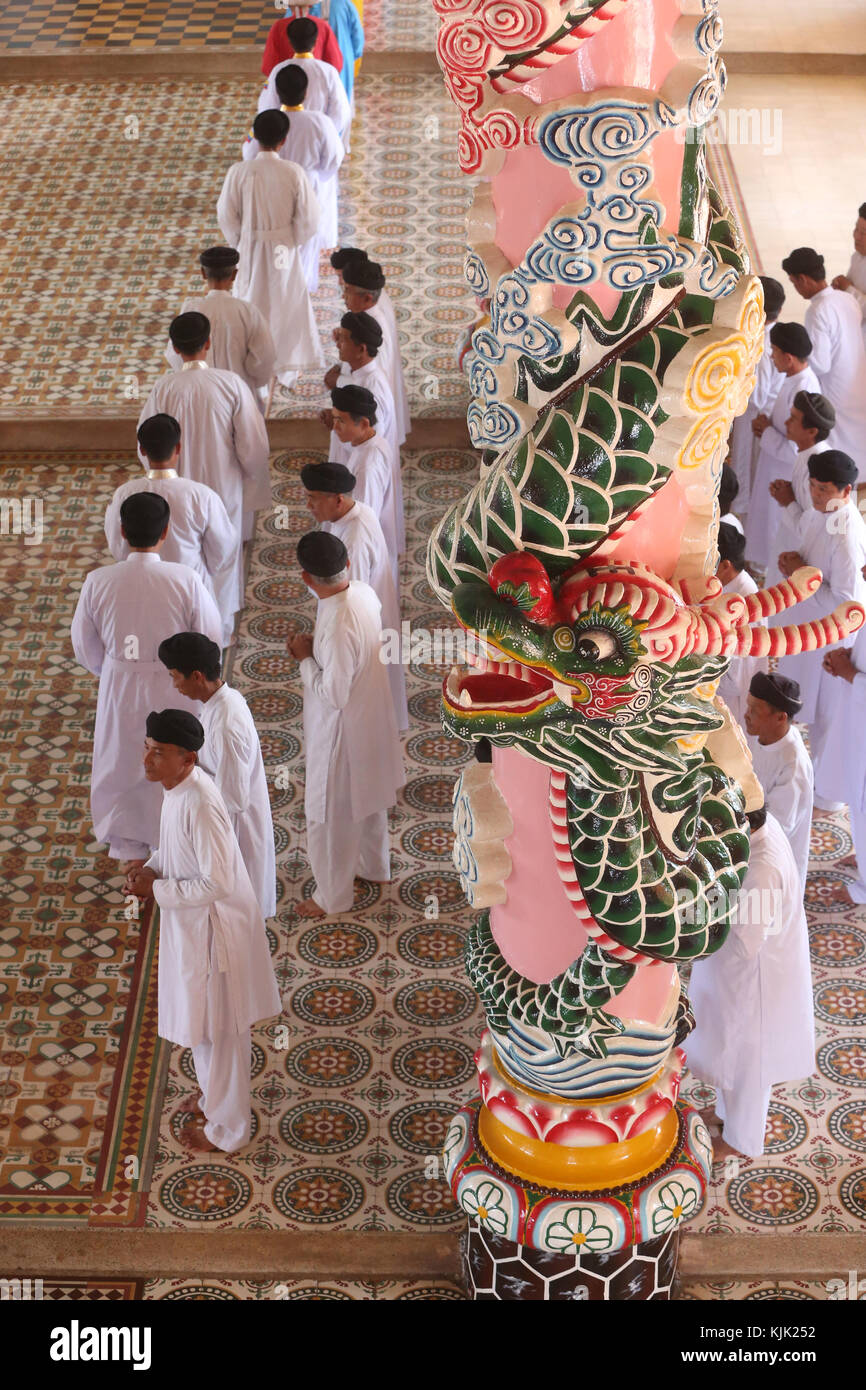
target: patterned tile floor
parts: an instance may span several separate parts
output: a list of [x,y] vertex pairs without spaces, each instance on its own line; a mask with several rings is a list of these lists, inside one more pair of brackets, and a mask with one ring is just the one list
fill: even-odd
[[[237,0],[217,0],[209,5],[200,0],[118,0],[113,3],[100,3],[96,0],[62,0],[58,2],[11,0],[0,10],[0,51],[24,52],[36,45],[43,49],[180,47],[242,45],[264,45],[270,27],[285,9],[285,4],[238,5]],[[429,0],[367,0],[363,11],[367,49],[432,50],[438,22]]]
[[[306,524],[295,474],[310,455],[279,455],[273,461],[277,501],[290,507],[288,532],[261,516],[232,679],[247,697],[259,725],[273,787],[282,892],[271,939],[286,1006],[280,1025],[256,1035],[255,1136],[249,1149],[234,1159],[189,1159],[179,1141],[177,1103],[194,1088],[188,1053],[172,1048],[164,1109],[153,1109],[157,1058],[145,1029],[133,1037],[142,1071],[137,1091],[113,1087],[125,1014],[153,991],[153,959],[142,949],[132,986],[139,930],[123,919],[118,880],[90,837],[87,791],[94,682],[68,660],[68,623],[82,574],[105,558],[99,527],[104,500],[134,464],[114,457],[94,471],[79,457],[15,460],[5,480],[7,497],[40,497],[50,550],[7,536],[0,553],[6,607],[0,641],[10,671],[0,790],[13,910],[0,931],[0,1094],[4,1158],[0,1173],[0,1219],[135,1223],[191,1229],[278,1227],[420,1230],[454,1228],[460,1220],[438,1171],[437,1152],[449,1114],[474,1091],[472,1055],[480,1026],[479,1009],[462,973],[461,948],[469,917],[449,861],[450,789],[464,749],[439,731],[435,672],[415,665],[408,672],[412,726],[405,743],[409,781],[392,818],[394,883],[362,895],[345,921],[320,925],[299,922],[292,907],[312,889],[304,853],[297,671],[281,653],[286,628],[307,610],[290,568],[293,536]],[[862,1231],[866,1222],[866,988],[866,916],[861,908],[842,913],[826,899],[851,840],[843,816],[816,821],[807,897],[819,1031],[816,1073],[809,1081],[774,1092],[766,1157],[719,1174],[695,1232]],[[405,457],[411,561],[403,586],[403,614],[414,626],[441,627],[444,615],[431,603],[423,573],[424,537],[445,506],[468,486],[476,468],[471,455],[439,450]],[[141,1155],[141,1176],[123,1184],[124,1159]],[[703,1104],[711,1095],[692,1082],[685,1093]],[[158,1127],[151,1175],[148,1138]],[[438,919],[424,916],[432,898],[438,899]]]
[[[8,137],[0,165],[5,194],[0,224],[8,249],[0,275],[0,415],[95,414],[136,416],[153,380],[167,367],[162,356],[168,324],[186,294],[199,291],[197,251],[221,238],[213,217],[225,170],[237,159],[255,107],[256,84],[227,80],[213,84],[159,82],[146,92],[139,83],[12,84],[0,89],[0,111]],[[415,76],[372,75],[359,84],[353,146],[341,188],[341,240],[366,247],[383,263],[398,314],[413,415],[463,415],[466,403],[465,380],[455,366],[454,341],[473,315],[473,303],[462,280],[463,221],[471,194],[466,180],[456,180],[456,120],[436,74]],[[304,376],[290,395],[279,391],[273,414],[311,414],[327,402],[320,376]],[[318,321],[327,353],[342,305],[329,267],[316,297]],[[15,153],[34,124],[46,149],[23,162]],[[218,110],[213,123],[188,121],[192,109]]]
[[356,1282],[339,1280],[315,1281],[288,1280],[280,1283],[276,1281],[202,1280],[179,1279],[146,1281],[141,1297],[147,1300],[289,1301],[466,1301],[465,1294],[457,1284],[441,1280],[419,1281],[386,1281]]

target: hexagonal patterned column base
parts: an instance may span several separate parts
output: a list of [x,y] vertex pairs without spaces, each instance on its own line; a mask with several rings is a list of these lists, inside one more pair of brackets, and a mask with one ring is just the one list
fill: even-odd
[[464,1276],[469,1296],[475,1301],[669,1301],[677,1266],[679,1231],[675,1229],[658,1238],[608,1254],[597,1254],[584,1250],[568,1255],[541,1251],[498,1237],[472,1220],[462,1243]]

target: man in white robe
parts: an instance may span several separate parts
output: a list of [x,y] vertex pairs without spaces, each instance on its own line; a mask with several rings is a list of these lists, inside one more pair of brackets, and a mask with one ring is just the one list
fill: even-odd
[[[275,81],[282,110],[290,121],[288,137],[278,152],[281,158],[301,167],[308,176],[320,206],[320,219],[317,234],[302,246],[300,252],[306,280],[311,296],[318,289],[320,253],[336,246],[338,239],[338,174],[345,155],[345,149],[332,120],[324,112],[305,109],[304,104],[308,87],[307,73],[301,65],[289,63],[278,70]],[[252,134],[244,144],[242,155],[244,160],[254,159],[262,147]]]
[[[346,313],[341,318],[340,325],[333,334],[341,362],[328,370],[324,383],[329,391],[337,386],[356,385],[369,390],[375,399],[377,412],[377,430],[389,446],[399,555],[405,552],[404,508],[399,446],[393,394],[386,375],[377,358],[382,339],[382,327],[367,314]],[[333,431],[333,411],[329,408],[320,412],[320,420],[332,431],[328,456],[333,460],[348,463],[350,446],[342,444]]]
[[[232,371],[244,379],[264,415],[266,409],[269,387],[275,369],[275,347],[266,319],[254,304],[233,294],[233,287],[238,272],[239,252],[231,247],[214,246],[203,251],[199,258],[202,276],[207,284],[207,294],[186,298],[180,313],[195,311],[207,317],[211,327],[211,342],[205,358],[209,366]],[[169,342],[164,355],[174,370],[181,370],[184,360]]]
[[377,415],[376,401],[371,392],[362,386],[336,386],[331,393],[333,434],[343,447],[343,461],[357,480],[353,497],[373,508],[380,522],[391,562],[395,588],[399,595],[398,532],[389,446],[376,429]]
[[866,626],[859,630],[851,649],[839,648],[826,654],[823,669],[832,681],[831,699],[828,703],[827,731],[822,752],[822,781],[827,794],[835,800],[848,805],[854,852],[839,861],[839,868],[854,871],[855,878],[837,886],[831,896],[846,906],[866,904],[866,739],[862,736],[866,722]]
[[799,248],[783,261],[783,267],[797,292],[809,302],[804,321],[812,343],[811,365],[820,382],[820,389],[835,406],[837,420],[834,438],[835,446],[854,459],[861,471],[859,481],[866,482],[866,354],[859,306],[849,294],[829,286],[826,279],[824,259],[811,248]]
[[[305,105],[307,109],[323,112],[332,120],[345,148],[349,149],[352,114],[351,107],[338,73],[332,65],[313,57],[312,48],[316,40],[315,26],[310,20],[299,18],[291,23],[288,30],[290,42],[295,51],[293,56],[273,68],[259,97],[257,110],[261,113],[281,106],[275,79],[280,71],[289,64],[302,64],[308,78],[308,89]],[[309,49],[302,48],[301,26],[305,26]]]
[[349,579],[346,547],[334,536],[317,531],[302,537],[297,549],[303,580],[319,599],[314,636],[303,632],[290,637],[287,650],[299,662],[304,691],[304,731],[306,774],[305,806],[309,860],[317,884],[312,899],[295,909],[300,916],[324,917],[352,910],[355,875],[377,882],[390,881],[388,812],[406,778],[385,666],[381,663],[381,606],[370,586]]
[[[799,526],[799,550],[780,554],[779,567],[787,578],[805,564],[821,569],[824,578],[817,592],[797,606],[797,622],[801,623],[825,617],[844,601],[866,602],[866,583],[861,572],[866,561],[866,528],[851,493],[857,474],[855,462],[836,449],[812,455],[809,465],[812,510],[803,513]],[[828,648],[781,658],[777,666],[781,673],[798,682],[803,705],[799,721],[808,725],[815,775],[815,805],[823,810],[835,809],[835,797],[830,797],[821,777],[824,745],[832,725],[830,685],[833,679],[823,670],[823,656]],[[785,625],[782,613],[770,619],[770,626]],[[855,637],[850,636],[834,646],[851,646]]]
[[377,359],[388,377],[395,403],[396,433],[398,444],[404,444],[411,425],[398,333],[393,311],[389,316],[379,304],[380,297],[384,292],[385,278],[381,265],[366,257],[350,259],[341,272],[344,302],[348,312],[368,314],[381,325],[383,336]]
[[144,476],[132,479],[117,488],[106,510],[104,527],[107,543],[115,560],[125,560],[131,551],[123,532],[120,517],[121,506],[128,496],[144,492],[158,493],[169,505],[171,517],[167,535],[161,550],[161,560],[187,565],[197,573],[217,603],[223,623],[223,646],[231,643],[239,599],[237,582],[239,539],[220,498],[212,488],[177,473],[181,449],[180,425],[171,416],[160,414],[151,417],[140,426],[137,434],[140,453],[144,455],[149,466]]
[[205,737],[198,764],[213,777],[227,809],[263,918],[271,918],[276,912],[275,842],[267,780],[258,733],[245,698],[221,678],[221,654],[219,648],[201,633],[179,632],[159,645],[159,657],[168,670],[177,693],[202,705],[198,713]]
[[835,422],[835,411],[828,398],[818,393],[802,391],[795,395],[786,425],[787,434],[797,450],[790,481],[776,478],[770,485],[770,496],[781,509],[781,519],[775,533],[775,554],[771,554],[766,573],[766,585],[776,585],[782,577],[778,564],[778,555],[786,551],[796,550],[799,544],[799,525],[804,512],[811,509],[808,463],[813,454],[825,452],[832,447],[831,435]]
[[756,460],[757,444],[751,425],[759,414],[770,416],[781,381],[772,359],[770,330],[779,317],[785,300],[785,292],[779,281],[770,277],[761,276],[766,320],[764,332],[764,350],[756,372],[755,384],[746,411],[733,422],[730,441],[730,465],[736,475],[739,484],[738,505],[742,516],[747,514],[751,497],[753,467]]
[[261,148],[255,159],[234,163],[227,173],[217,205],[217,221],[227,242],[240,251],[240,271],[235,283],[236,293],[255,304],[267,320],[275,346],[277,375],[283,386],[292,386],[300,371],[322,366],[324,358],[300,255],[302,246],[317,236],[322,213],[309,179],[301,167],[281,159],[279,152],[289,133],[289,117],[280,110],[267,110],[255,118],[253,133]]
[[182,1141],[193,1150],[235,1152],[248,1144],[251,1132],[251,1025],[280,1014],[281,1003],[264,924],[223,800],[214,782],[196,766],[196,753],[205,738],[199,721],[185,710],[169,708],[147,715],[144,766],[149,783],[163,792],[158,846],[145,865],[130,869],[125,890],[145,900],[153,896],[159,908],[158,1033],[167,1041],[190,1048],[201,1095],[179,1107],[184,1111],[201,1111],[205,1120],[203,1130],[189,1124],[182,1131]]
[[764,1150],[766,1122],[773,1084],[810,1077],[815,1065],[814,1011],[807,927],[797,867],[788,840],[774,816],[763,808],[750,814],[750,862],[742,888],[735,900],[734,917],[727,940],[716,953],[693,964],[689,994],[697,1026],[684,1044],[689,1068],[694,1075],[717,1089],[716,1108],[702,1113],[711,1130],[721,1127],[721,1136],[714,1139],[714,1159],[717,1163],[730,1155],[760,1156]]
[[814,789],[813,767],[799,730],[793,722],[801,707],[798,684],[777,672],[772,674],[758,673],[751,682],[745,710],[745,725],[755,773],[763,789],[765,805],[775,818],[788,838],[800,874],[801,890],[804,894],[809,858]]
[[775,533],[780,521],[778,510],[770,496],[770,485],[776,478],[790,481],[797,450],[785,431],[794,397],[800,390],[819,391],[818,381],[808,362],[811,346],[809,336],[801,324],[793,323],[775,323],[770,332],[772,359],[781,381],[770,416],[759,414],[753,422],[752,428],[760,443],[747,522],[747,555],[750,562],[764,572],[772,555],[779,553],[775,547]]
[[846,292],[852,297],[859,307],[863,321],[862,326],[864,339],[866,343],[866,202],[859,207],[857,219],[853,231],[854,250],[847,274],[835,277],[831,284],[834,289]]
[[206,359],[210,344],[210,324],[206,316],[194,311],[175,317],[170,326],[171,343],[184,361],[180,372],[168,372],[153,385],[139,418],[139,425],[155,414],[166,413],[179,421],[184,445],[178,467],[182,475],[210,486],[221,497],[238,538],[237,582],[238,606],[243,603],[242,540],[252,535],[252,515],[256,510],[270,506],[272,498],[269,464],[269,444],[266,426],[249,388],[235,372],[209,367]]
[[[355,498],[356,479],[347,467],[340,463],[306,464],[301,470],[301,480],[306,492],[307,506],[322,530],[338,537],[346,547],[352,579],[370,585],[380,602],[383,634],[389,634],[389,644],[383,647],[382,656],[400,645],[401,626],[398,596],[384,534],[373,509]],[[401,661],[388,660],[387,669],[398,731],[405,731],[408,727],[405,669]]]
[[90,572],[84,580],[72,620],[71,639],[76,661],[99,678],[93,744],[91,809],[95,838],[108,844],[111,859],[142,861],[157,842],[161,797],[158,789],[147,784],[141,762],[141,729],[150,706],[173,695],[172,682],[157,656],[160,641],[181,629],[196,629],[218,643],[223,632],[219,612],[199,576],[185,565],[163,562],[159,554],[170,525],[169,504],[156,493],[139,493],[125,500],[121,508],[121,524],[131,552],[126,560]]
[[[745,568],[745,539],[742,533],[725,521],[719,525],[718,541],[719,559],[716,575],[723,585],[724,592],[734,593],[744,597],[757,592],[757,585]],[[767,658],[752,656],[733,656],[728,670],[719,682],[718,694],[727,706],[736,722],[743,726],[749,689],[754,674],[767,669]]]

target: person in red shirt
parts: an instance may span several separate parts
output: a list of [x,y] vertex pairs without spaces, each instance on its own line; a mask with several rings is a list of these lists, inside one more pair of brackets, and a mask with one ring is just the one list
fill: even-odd
[[275,66],[295,56],[295,51],[288,37],[288,29],[293,19],[300,16],[308,19],[317,29],[316,43],[311,50],[313,57],[331,64],[338,73],[342,71],[344,59],[334,32],[326,20],[308,15],[308,5],[293,4],[294,14],[276,21],[272,26],[267,39],[262,62],[262,73],[268,77]]

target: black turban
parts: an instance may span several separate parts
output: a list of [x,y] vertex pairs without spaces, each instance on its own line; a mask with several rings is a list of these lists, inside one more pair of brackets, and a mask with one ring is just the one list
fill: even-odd
[[188,311],[174,318],[170,325],[169,334],[172,345],[177,351],[191,353],[198,352],[209,338],[211,331],[210,321],[205,315],[195,311]]
[[802,708],[802,701],[800,697],[800,687],[797,682],[779,673],[768,674],[759,672],[754,675],[750,683],[749,692],[754,698],[761,700],[782,711],[793,718]]
[[168,709],[159,712],[152,711],[148,714],[146,722],[146,736],[158,743],[174,745],[186,750],[196,752],[200,750],[204,742],[204,732],[200,723],[192,714],[184,710]]
[[308,464],[301,468],[301,481],[306,490],[342,495],[351,493],[356,485],[356,476],[342,463],[329,461],[321,464]]
[[170,521],[170,507],[165,498],[154,492],[141,492],[132,494],[123,500],[120,507],[120,519],[125,531],[146,529],[149,533],[154,531],[158,539]]
[[376,400],[372,393],[366,388],[353,384],[335,387],[331,393],[331,398],[334,409],[351,415],[355,415],[367,418],[371,424],[375,424],[377,417]]
[[789,354],[801,360],[807,360],[812,351],[812,343],[808,333],[804,326],[795,322],[788,323],[777,323],[772,326],[770,332],[770,343],[781,351]]
[[313,531],[303,536],[297,544],[297,558],[303,570],[312,575],[325,579],[332,578],[346,568],[348,557],[347,549],[339,538],[330,533],[322,531]]
[[794,249],[782,263],[782,269],[789,275],[804,275],[815,280],[820,281],[825,278],[825,265],[824,258],[812,248],[802,247]]
[[367,252],[355,247],[348,246],[339,248],[330,255],[330,263],[333,268],[341,272],[351,261],[356,259],[365,260],[368,258]]
[[809,476],[817,481],[834,484],[839,487],[856,485],[858,477],[858,467],[850,456],[838,450],[825,450],[811,455],[808,462]]
[[385,283],[385,277],[380,264],[368,259],[355,258],[348,263],[342,273],[344,284],[373,293],[383,290]]
[[185,631],[176,634],[162,641],[158,649],[159,660],[170,670],[180,671],[184,676],[189,676],[195,671],[199,671],[209,679],[217,678],[207,674],[215,670],[219,673],[221,666],[221,651],[218,645],[205,635],[197,632]]
[[383,342],[383,333],[380,323],[369,314],[365,312],[344,314],[341,319],[341,326],[348,332],[354,341],[367,347],[374,356]]
[[836,425],[836,412],[834,407],[827,397],[816,392],[801,391],[796,394],[793,400],[793,406],[801,411],[805,428],[814,428],[820,432],[825,430],[828,435]]
[[238,265],[240,257],[238,250],[227,246],[214,246],[203,251],[199,256],[199,260],[202,267],[208,270],[229,270]]
[[179,422],[173,417],[165,413],[159,413],[144,420],[137,430],[137,438],[143,454],[151,461],[158,463],[166,462],[173,454],[182,437]]

